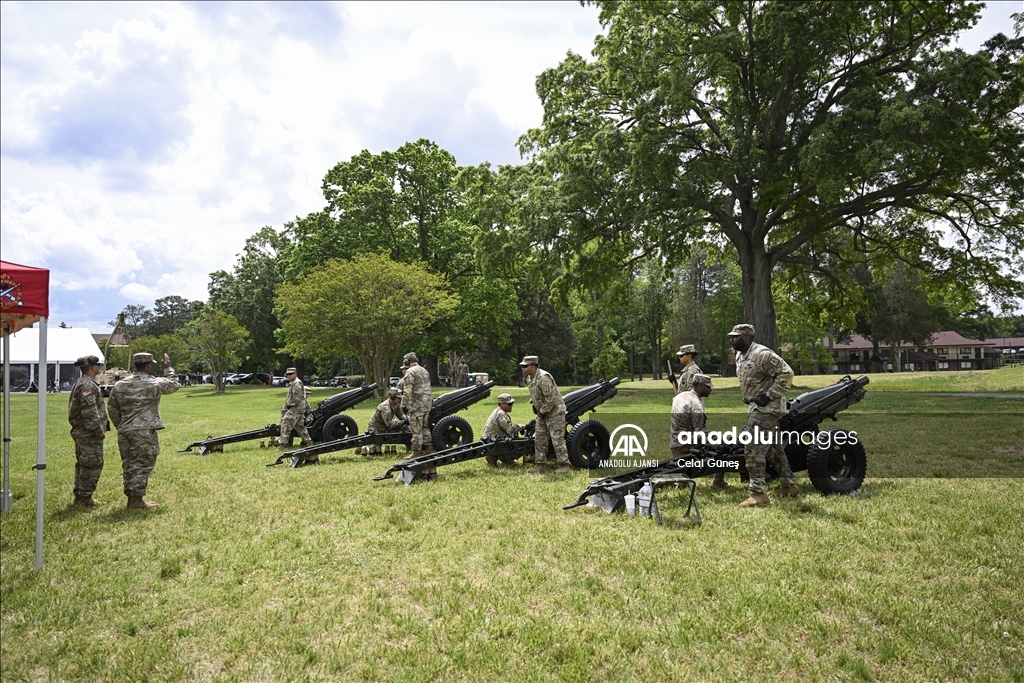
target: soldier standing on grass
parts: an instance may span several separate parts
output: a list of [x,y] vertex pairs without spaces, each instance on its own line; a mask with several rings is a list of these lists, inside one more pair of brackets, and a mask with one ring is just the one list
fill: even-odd
[[[414,352],[406,353],[403,359],[403,368],[407,368],[402,382],[403,392],[401,406],[408,415],[411,432],[411,459],[434,453],[431,436],[428,426],[429,415],[432,404],[430,376],[427,370],[418,364],[418,358]],[[428,481],[436,479],[436,468],[425,468],[420,475],[423,480]]]
[[148,479],[154,468],[159,451],[157,431],[164,428],[159,411],[161,395],[173,393],[180,388],[168,355],[164,353],[163,364],[163,377],[154,377],[153,372],[156,361],[151,353],[138,353],[133,355],[135,373],[117,382],[111,390],[108,406],[108,414],[118,432],[118,444],[121,457],[124,483],[124,492],[128,499],[127,508],[132,509],[154,508],[158,505],[144,500],[148,484]]
[[[312,440],[304,423],[305,411],[308,405],[304,386],[298,376],[295,368],[289,368],[285,371],[288,382],[288,393],[281,412],[280,433],[278,437],[278,448],[286,448],[291,446],[293,428],[301,438],[301,447],[312,445]],[[306,464],[319,464],[318,456],[314,455],[306,458]]]
[[750,497],[741,503],[741,507],[758,507],[770,505],[766,482],[766,464],[770,460],[779,473],[781,485],[775,493],[782,497],[794,497],[800,494],[785,453],[775,440],[779,437],[776,431],[778,421],[786,412],[785,397],[792,385],[794,374],[789,365],[777,354],[754,341],[754,327],[748,324],[737,324],[729,334],[732,348],[736,351],[737,374],[744,403],[749,405],[747,430],[753,437],[756,426],[762,434],[770,433],[773,440],[770,445],[759,443],[760,439],[754,438],[745,447],[746,466],[749,476]]
[[691,389],[694,376],[701,374],[701,370],[695,361],[698,354],[697,350],[693,344],[688,344],[680,347],[677,355],[683,367],[678,378],[674,374],[670,374],[668,379],[674,385],[676,396]]
[[570,473],[570,468],[565,440],[566,420],[565,416],[566,410],[564,402],[553,377],[547,372],[538,367],[539,361],[538,356],[525,356],[519,364],[526,376],[534,411],[537,415],[535,435],[535,466],[530,472],[534,474],[545,474],[549,437],[554,446],[558,467],[555,473],[560,474]]
[[[678,439],[679,434],[685,432],[695,433],[705,431],[707,418],[703,402],[712,393],[713,385],[710,377],[703,374],[696,374],[691,377],[692,388],[684,392],[677,394],[673,400],[671,412],[671,437],[670,448],[673,459],[683,458],[689,455],[689,448],[681,445]],[[711,486],[715,489],[726,489],[729,485],[724,481],[724,472],[716,472]]]
[[[483,432],[483,438],[494,440],[515,437],[524,427],[512,421],[510,415],[515,401],[510,394],[504,393],[498,396],[498,406],[491,414],[487,420]],[[493,467],[497,466],[498,456],[486,454],[485,459],[489,466]],[[507,464],[517,459],[513,456],[501,456],[501,461]]]
[[68,410],[68,419],[71,426],[71,435],[74,441],[76,458],[73,505],[90,508],[102,503],[92,497],[102,472],[104,461],[103,456],[105,432],[110,430],[101,390],[94,378],[100,373],[100,361],[96,355],[79,357],[74,365],[80,368],[82,374],[70,392]]

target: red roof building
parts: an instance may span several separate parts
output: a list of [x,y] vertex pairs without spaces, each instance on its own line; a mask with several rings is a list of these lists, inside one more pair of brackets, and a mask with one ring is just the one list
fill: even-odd
[[[942,331],[934,334],[927,345],[921,348],[905,342],[900,348],[900,364],[903,371],[955,371],[989,369],[1001,367],[1001,350],[995,340],[981,341],[967,338],[954,331]],[[895,371],[894,358],[890,358],[891,347],[879,343],[878,353],[874,353],[874,343],[862,336],[854,334],[848,343],[832,342],[830,346],[835,363],[832,369],[833,373],[848,374]]]

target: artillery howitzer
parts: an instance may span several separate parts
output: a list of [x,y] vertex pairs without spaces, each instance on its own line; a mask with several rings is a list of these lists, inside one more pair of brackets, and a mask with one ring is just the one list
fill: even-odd
[[[437,450],[447,449],[458,444],[470,443],[473,439],[473,431],[468,421],[456,414],[490,395],[490,389],[495,385],[494,380],[485,383],[448,392],[433,399],[428,421],[433,447]],[[341,450],[384,445],[411,445],[411,433],[407,426],[400,430],[391,431],[369,432],[298,449],[285,453],[266,466],[278,465],[290,458],[292,467],[302,467],[307,458]]]
[[[859,488],[866,474],[866,456],[863,443],[845,429],[819,430],[819,425],[829,418],[835,421],[837,413],[860,401],[866,393],[865,386],[870,382],[866,375],[856,379],[846,376],[836,384],[803,394],[788,402],[786,414],[778,421],[778,433],[785,442],[784,449],[791,468],[795,472],[806,470],[814,487],[825,495],[849,493]],[[636,469],[592,481],[576,502],[564,507],[568,509],[589,504],[611,512],[623,506],[625,494],[635,493],[654,476],[680,474],[693,478],[720,472],[740,471],[746,477],[744,445],[724,444],[719,446],[705,446],[691,449],[689,456],[682,458],[673,457],[654,466]],[[786,439],[786,432],[793,434],[811,434],[815,437],[812,443],[804,444],[799,437]]]
[[[610,453],[609,432],[603,424],[595,420],[580,421],[580,417],[615,396],[619,380],[616,376],[611,380],[602,380],[596,384],[573,391],[565,395],[567,433],[566,442],[571,464],[579,468],[595,469],[602,459],[606,459]],[[525,436],[492,440],[487,439],[450,448],[428,455],[402,461],[393,466],[384,474],[373,479],[378,481],[389,478],[397,472],[399,481],[410,484],[422,470],[484,457],[515,458],[533,453],[535,446],[535,420],[524,427]]]
[[[358,433],[357,423],[352,417],[341,413],[374,395],[377,384],[371,384],[337,394],[322,401],[314,408],[310,417],[305,420],[305,425],[313,441],[326,441],[344,438]],[[280,424],[268,424],[264,428],[220,437],[209,437],[205,440],[194,442],[180,452],[186,452],[198,446],[200,456],[215,451],[223,451],[224,445],[263,438],[280,436]]]

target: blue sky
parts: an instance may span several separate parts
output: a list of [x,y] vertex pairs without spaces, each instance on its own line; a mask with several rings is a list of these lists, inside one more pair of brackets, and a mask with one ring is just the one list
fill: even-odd
[[[209,272],[230,268],[246,237],[265,225],[275,226],[323,207],[320,183],[328,168],[365,148],[377,152],[425,136],[452,152],[461,164],[519,162],[514,142],[523,131],[540,123],[541,111],[533,79],[572,51],[588,55],[599,28],[596,9],[573,2],[543,3],[59,3],[2,3],[0,26],[0,247],[5,260],[51,268],[51,320],[101,332],[123,306],[173,294],[205,300]],[[977,27],[961,38],[960,46],[972,51],[995,32],[1013,33],[1009,14],[1024,9],[1019,1],[989,3]]]

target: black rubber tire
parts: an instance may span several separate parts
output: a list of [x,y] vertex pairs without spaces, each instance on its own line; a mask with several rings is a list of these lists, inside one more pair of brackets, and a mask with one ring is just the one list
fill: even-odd
[[[850,433],[843,429],[835,429],[820,433],[829,435],[828,447],[818,445],[817,441],[808,449],[807,466],[808,475],[814,487],[824,495],[847,494],[857,490],[862,484],[866,474],[866,455],[863,442],[858,440],[855,444],[849,443]],[[836,445],[836,434],[845,434],[844,445]]]
[[337,414],[328,418],[324,423],[322,430],[322,440],[324,442],[337,440],[354,436],[359,433],[357,424],[354,418],[346,414]]
[[601,461],[609,458],[611,450],[609,441],[610,437],[609,431],[601,422],[594,420],[585,420],[574,425],[567,439],[568,456],[571,464],[580,469],[598,469]]
[[473,442],[473,429],[467,420],[458,415],[448,415],[437,422],[431,433],[432,442],[435,451],[441,451],[459,445],[464,445]]
[[799,472],[807,469],[807,463],[808,447],[798,443],[790,443],[785,446],[784,450],[790,467],[793,472]]

